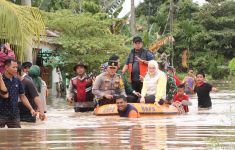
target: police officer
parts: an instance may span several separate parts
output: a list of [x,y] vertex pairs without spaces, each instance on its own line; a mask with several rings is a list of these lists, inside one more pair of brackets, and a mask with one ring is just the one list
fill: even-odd
[[123,80],[122,80],[121,76],[116,73],[118,69],[118,63],[117,61],[109,60],[108,65],[106,72],[102,73],[98,76],[97,77],[93,85],[92,92],[95,96],[96,100],[98,100],[98,102],[99,106],[107,104],[114,104],[116,96],[122,95],[126,96]]

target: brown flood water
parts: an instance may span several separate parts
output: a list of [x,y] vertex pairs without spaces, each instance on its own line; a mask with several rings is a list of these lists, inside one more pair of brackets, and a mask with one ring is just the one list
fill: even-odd
[[104,117],[97,117],[90,113],[77,113],[73,112],[73,108],[66,103],[65,100],[55,98],[48,101],[48,120],[43,122],[38,120],[36,124],[28,123],[22,123],[22,129],[0,129],[0,149],[11,149],[15,150],[22,149],[48,149],[63,150],[67,149],[96,150],[114,150],[125,149],[140,150],[173,149],[193,149],[197,150],[204,149],[235,149],[235,85],[230,83],[216,83],[220,90],[219,92],[211,94],[213,104],[213,108],[210,110],[197,110],[197,98],[195,95],[191,96],[191,101],[193,105],[189,107],[190,111],[187,115],[167,116],[158,116],[144,117],[137,119],[120,118],[112,116]]

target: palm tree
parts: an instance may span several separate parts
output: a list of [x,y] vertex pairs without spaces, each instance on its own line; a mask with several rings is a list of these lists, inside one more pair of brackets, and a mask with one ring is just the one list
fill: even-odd
[[0,31],[0,39],[4,39],[10,43],[18,46],[15,50],[16,55],[17,53],[18,60],[22,61],[22,60],[26,59],[24,57],[24,50],[27,45],[32,45],[32,39],[38,41],[39,43],[40,39],[40,35],[45,35],[45,27],[40,13],[38,9],[27,6],[22,6],[14,4],[6,0],[0,0]]

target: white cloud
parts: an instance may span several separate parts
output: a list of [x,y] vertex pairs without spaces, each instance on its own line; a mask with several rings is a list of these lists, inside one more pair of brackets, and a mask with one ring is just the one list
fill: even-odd
[[[131,0],[125,0],[125,2],[123,4],[123,9],[118,16],[118,18],[122,18],[123,17],[128,13],[130,12],[131,4]],[[198,3],[196,4],[202,5],[207,1],[204,0],[193,0],[193,2]],[[135,6],[137,6],[142,2],[145,0],[135,0]]]
[[[131,6],[131,0],[125,0],[125,2],[123,4],[123,8],[121,12],[119,13],[118,18],[122,18],[123,17],[128,13],[130,12]],[[140,2],[143,2],[145,0],[135,0],[135,6],[138,6]]]

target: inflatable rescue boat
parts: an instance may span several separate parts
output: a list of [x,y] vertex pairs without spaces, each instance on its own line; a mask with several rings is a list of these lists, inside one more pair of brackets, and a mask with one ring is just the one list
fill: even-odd
[[[135,103],[129,103],[134,106],[139,112],[141,116],[145,116],[154,115],[158,116],[159,115],[177,115],[178,113],[178,109],[174,106],[166,104],[162,105],[149,104]],[[94,111],[94,114],[98,116],[105,116],[114,115],[118,115],[117,109],[117,105],[115,104],[107,104],[105,105],[96,107]]]

